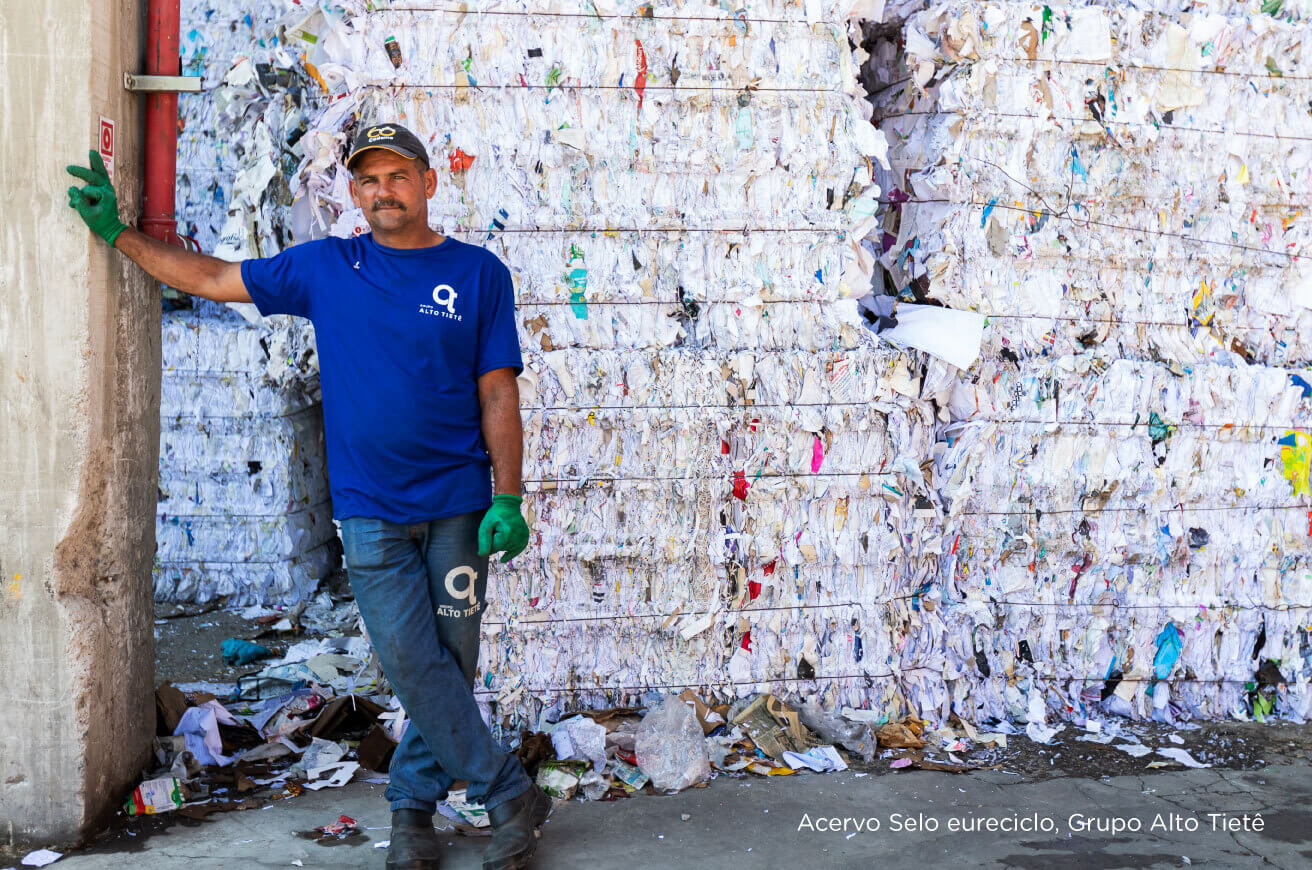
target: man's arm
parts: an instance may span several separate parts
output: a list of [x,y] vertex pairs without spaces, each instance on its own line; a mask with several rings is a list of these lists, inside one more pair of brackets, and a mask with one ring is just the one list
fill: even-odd
[[492,504],[481,521],[478,533],[479,554],[484,557],[504,549],[503,562],[508,562],[525,549],[529,541],[530,531],[521,511],[522,424],[520,419],[518,386],[512,368],[498,368],[490,371],[479,377],[477,386],[481,408],[481,429],[492,461],[495,491]]
[[500,368],[488,372],[478,378],[478,391],[481,408],[481,429],[492,461],[495,493],[519,496],[521,492],[522,458],[522,427],[520,415],[518,385],[512,368]]
[[116,195],[100,155],[95,150],[89,153],[90,167],[68,166],[68,173],[87,183],[82,187],[69,187],[69,205],[77,211],[89,228],[112,246],[117,248],[155,278],[183,292],[220,302],[251,302],[241,275],[240,265],[168,245],[126,226],[119,220]]
[[218,302],[252,302],[242,278],[240,264],[171,246],[131,228],[127,228],[118,235],[114,246],[152,276],[175,289]]

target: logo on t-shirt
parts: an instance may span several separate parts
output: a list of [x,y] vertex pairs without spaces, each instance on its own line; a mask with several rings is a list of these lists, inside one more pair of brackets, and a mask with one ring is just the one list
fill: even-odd
[[433,289],[432,294],[435,305],[430,305],[426,303],[420,305],[419,311],[424,314],[449,318],[458,321],[462,319],[460,315],[456,313],[456,300],[458,295],[452,286],[448,284],[440,284]]

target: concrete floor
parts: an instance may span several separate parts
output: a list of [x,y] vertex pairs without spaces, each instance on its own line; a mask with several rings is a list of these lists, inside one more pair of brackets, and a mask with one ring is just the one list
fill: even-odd
[[[1021,783],[1012,775],[988,770],[962,775],[927,772],[859,776],[853,773],[715,779],[708,787],[665,797],[641,796],[612,803],[569,802],[558,805],[545,827],[535,868],[643,868],[951,866],[1037,868],[1074,865],[1081,868],[1210,866],[1299,868],[1312,865],[1312,766],[1274,765],[1259,771],[1192,770],[1098,779],[1064,777]],[[383,868],[386,851],[374,845],[388,839],[388,814],[380,786],[357,782],[342,789],[311,792],[264,809],[218,815],[203,823],[179,823],[153,836],[128,837],[68,856],[53,866],[59,870],[254,868]],[[949,820],[1029,819],[1034,813],[1053,822],[1052,833],[949,832]],[[343,812],[358,820],[369,839],[324,846],[298,835],[332,822]],[[476,868],[487,839],[451,835],[446,869]],[[844,816],[879,819],[879,832],[798,830],[805,821]],[[1096,820],[1138,820],[1142,831],[1071,831],[1067,819],[1074,812]],[[1207,813],[1223,813],[1238,826],[1249,813],[1248,830],[1215,830]],[[925,817],[924,829],[937,822],[938,831],[910,829],[895,816]],[[1178,830],[1149,830],[1158,814]]]

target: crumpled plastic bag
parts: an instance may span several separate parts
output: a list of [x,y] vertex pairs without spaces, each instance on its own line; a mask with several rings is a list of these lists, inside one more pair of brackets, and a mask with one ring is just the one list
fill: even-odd
[[221,651],[225,663],[231,666],[244,666],[261,659],[272,655],[272,651],[262,645],[241,638],[230,638],[223,641]]
[[659,790],[682,790],[710,777],[710,766],[701,727],[691,707],[675,696],[662,696],[661,702],[651,707],[637,727],[635,741],[635,753],[638,767],[651,778],[652,786]]
[[585,716],[576,716],[556,724],[550,732],[554,750],[558,759],[566,760],[571,759],[591,761],[595,772],[599,773],[604,769],[606,761],[606,727]]
[[869,762],[877,750],[877,739],[866,724],[846,720],[824,710],[815,696],[807,699],[797,711],[803,725],[829,743],[841,745],[849,751],[858,754],[865,761]]
[[1157,680],[1166,680],[1173,669],[1182,649],[1182,641],[1179,630],[1172,622],[1168,622],[1158,634],[1156,640],[1157,650],[1154,660],[1154,670]]

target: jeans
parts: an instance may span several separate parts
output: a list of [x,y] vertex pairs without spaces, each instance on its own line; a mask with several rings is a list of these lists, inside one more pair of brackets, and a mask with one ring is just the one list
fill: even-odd
[[477,555],[477,531],[484,511],[478,511],[409,526],[371,518],[348,518],[341,522],[344,550],[351,586],[383,670],[411,720],[392,758],[387,796],[392,810],[415,809],[432,814],[455,780],[468,780],[466,799],[492,808],[523,793],[531,784],[518,758],[499,745],[484,722],[472,691],[479,650],[481,621],[487,582],[488,558]]

